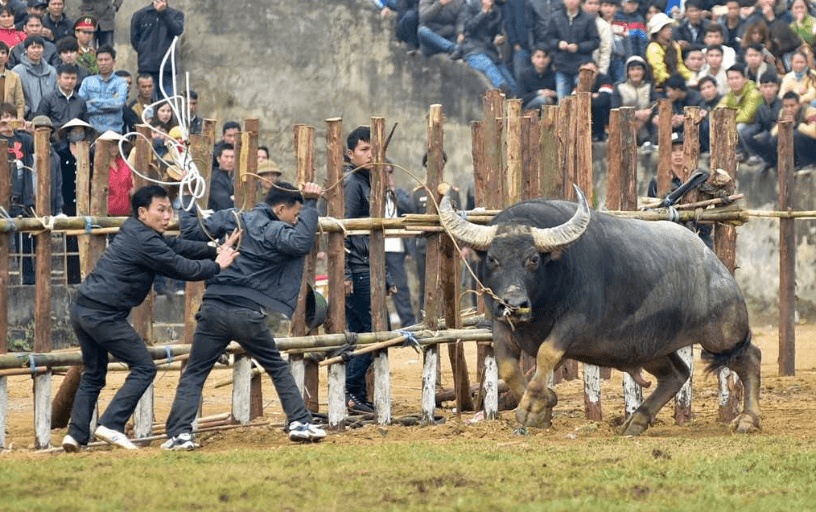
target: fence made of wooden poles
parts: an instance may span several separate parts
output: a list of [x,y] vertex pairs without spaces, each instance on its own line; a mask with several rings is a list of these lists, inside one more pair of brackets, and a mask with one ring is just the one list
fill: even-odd
[[[718,108],[711,111],[711,169],[723,169],[735,184],[737,163],[736,155],[738,142],[736,115],[736,109],[726,108]],[[722,421],[729,422],[738,415],[742,400],[742,387],[739,383],[739,379],[736,373],[727,368],[723,368],[719,374],[720,399],[719,416]],[[733,275],[736,269],[736,228],[730,225],[719,223],[714,226],[714,252]]]
[[[13,234],[4,233],[0,235],[0,356],[6,354],[9,348],[8,337],[9,280],[10,241]],[[0,375],[0,453],[6,448],[6,431],[8,408],[8,388],[7,377]],[[2,179],[0,183],[0,205],[7,213],[10,208],[11,187],[9,179]],[[7,158],[1,158],[0,163],[0,176],[10,176],[10,166]],[[0,155],[8,155],[8,141],[0,138]]]
[[[314,155],[314,127],[303,124],[297,124],[294,128],[294,143],[296,167],[296,183],[306,183],[315,181]],[[306,299],[310,289],[315,285],[316,257],[320,240],[318,235],[310,252],[305,258],[303,275],[296,308],[290,326],[290,336],[302,336],[309,334],[306,322]],[[304,382],[302,391],[307,409],[313,412],[319,412],[319,374],[317,364],[313,361],[304,359],[302,355],[290,355],[289,362],[293,375],[297,375],[296,381]]]
[[[340,334],[345,332],[345,249],[343,232],[330,232],[328,236],[328,259],[327,268],[329,281],[328,285],[329,293],[326,332]],[[343,182],[343,159],[342,120],[338,118],[326,119],[327,169],[327,179],[328,187],[326,192],[327,210],[329,216],[338,220],[345,216]],[[343,362],[329,366],[328,372],[328,411],[328,427],[339,430],[345,426],[346,417],[345,382],[346,366]]]
[[[779,270],[780,274],[779,295],[779,346],[778,371],[780,376],[795,376],[795,315],[796,249],[795,220],[782,218],[779,222]],[[778,210],[783,211],[792,211],[794,207],[794,140],[792,123],[779,121],[778,126]]]
[[[427,142],[426,185],[428,197],[426,213],[436,214],[439,197],[438,188],[442,181],[444,163],[443,158],[443,113],[441,104],[430,105],[427,121]],[[441,233],[427,234],[425,262],[425,275],[418,278],[425,280],[424,317],[425,326],[432,330],[437,328],[441,308],[439,277],[441,250]],[[422,383],[421,416],[420,420],[422,424],[434,424],[435,394],[438,386],[441,365],[439,347],[435,345],[424,349]]]

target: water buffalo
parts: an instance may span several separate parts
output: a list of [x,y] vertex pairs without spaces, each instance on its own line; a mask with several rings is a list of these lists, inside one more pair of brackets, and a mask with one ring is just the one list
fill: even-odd
[[[488,226],[475,225],[459,217],[445,197],[439,208],[442,223],[450,235],[480,252],[479,277],[486,290],[486,304],[492,314],[495,349],[500,375],[519,400],[516,417],[523,426],[549,427],[557,396],[547,385],[549,373],[565,358],[626,371],[638,377],[641,368],[655,376],[658,385],[623,426],[624,435],[639,435],[647,429],[660,409],[675,395],[689,377],[689,368],[675,351],[693,343],[701,344],[710,372],[727,366],[738,374],[745,388],[743,410],[731,425],[737,433],[759,430],[760,350],[752,343],[745,301],[732,274],[693,232],[677,224],[618,218],[590,210],[583,193],[576,187],[578,203],[554,200],[528,200],[501,211]],[[536,371],[528,384],[518,365],[521,350],[536,357]]]

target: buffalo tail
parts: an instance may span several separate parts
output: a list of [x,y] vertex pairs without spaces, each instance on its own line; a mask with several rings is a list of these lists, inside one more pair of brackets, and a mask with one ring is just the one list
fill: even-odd
[[705,373],[714,373],[729,365],[732,360],[742,355],[751,343],[752,335],[750,330],[747,335],[742,341],[727,352],[717,354],[709,352],[704,349],[701,352],[701,359],[707,363]]

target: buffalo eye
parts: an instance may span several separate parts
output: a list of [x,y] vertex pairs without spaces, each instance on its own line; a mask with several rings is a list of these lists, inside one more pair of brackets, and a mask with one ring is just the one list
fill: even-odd
[[528,257],[526,263],[527,269],[531,271],[537,269],[540,263],[540,255],[536,253]]
[[499,261],[492,255],[488,254],[487,257],[487,263],[489,268],[494,269],[498,267],[499,265]]

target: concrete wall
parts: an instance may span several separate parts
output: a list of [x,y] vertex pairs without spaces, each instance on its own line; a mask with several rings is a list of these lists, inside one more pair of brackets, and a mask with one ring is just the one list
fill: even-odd
[[[463,62],[451,62],[445,55],[427,59],[417,54],[408,56],[393,37],[393,20],[382,20],[368,0],[334,0],[327,2],[284,0],[270,1],[172,0],[170,5],[186,13],[186,28],[181,47],[181,67],[189,73],[191,86],[199,92],[202,114],[218,120],[218,131],[224,121],[259,117],[261,126],[261,142],[271,147],[272,157],[293,175],[293,128],[298,122],[316,127],[316,170],[319,177],[325,176],[325,119],[342,117],[345,135],[359,124],[369,124],[372,116],[385,117],[388,130],[395,121],[399,124],[387,155],[396,163],[423,174],[420,161],[426,145],[426,115],[431,104],[442,103],[446,118],[445,147],[449,157],[449,169],[456,184],[467,179],[461,171],[470,168],[470,122],[481,118],[481,94],[489,88],[486,80]],[[148,1],[126,1],[117,16],[117,66],[136,72],[136,57],[129,44],[129,18]],[[398,184],[412,188],[416,185],[407,175],[398,176]]]

